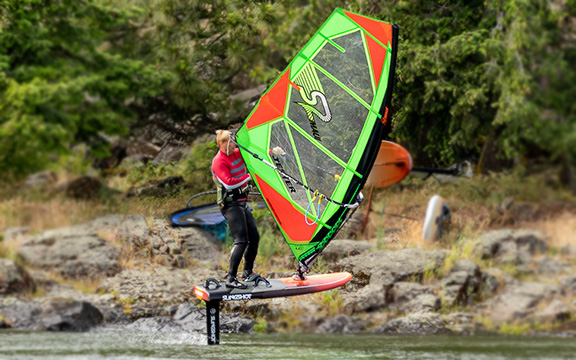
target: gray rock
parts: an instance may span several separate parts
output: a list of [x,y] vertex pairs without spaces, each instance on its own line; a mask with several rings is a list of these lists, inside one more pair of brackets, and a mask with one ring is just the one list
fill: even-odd
[[478,298],[481,289],[482,279],[482,274],[479,267],[473,262],[469,260],[459,260],[452,268],[449,275],[443,280],[443,284],[444,300],[447,306],[451,306],[455,304],[471,305],[475,298]]
[[241,91],[232,95],[230,98],[234,100],[238,100],[244,102],[248,102],[253,99],[259,97],[266,89],[267,88],[263,85],[259,85],[259,86]]
[[39,303],[23,301],[15,299],[6,299],[0,298],[0,317],[3,318],[5,323],[14,329],[31,330],[40,330],[41,328],[39,322],[40,316],[42,313],[42,307]]
[[103,188],[103,184],[97,177],[89,176],[82,176],[77,178],[63,183],[59,185],[55,188],[55,192],[59,193],[60,192],[65,194],[65,196],[76,199],[81,199],[88,200],[97,198],[101,189]]
[[347,271],[353,274],[352,283],[357,285],[378,284],[386,286],[390,286],[399,281],[408,280],[417,280],[422,278],[425,271],[436,271],[443,263],[447,252],[443,250],[436,250],[432,251],[417,249],[405,249],[396,251],[388,250],[384,250],[366,254],[346,258],[338,262],[335,266],[337,271]]
[[164,304],[176,304],[190,296],[190,291],[195,285],[202,284],[208,278],[221,278],[218,272],[203,268],[193,268],[189,270],[184,270],[169,268],[158,266],[152,267],[151,265],[147,270],[133,269],[125,270],[121,273],[113,277],[105,279],[100,285],[99,290],[110,293],[115,293],[118,298],[125,299],[134,299],[135,303],[133,307],[137,309],[139,307],[146,308],[157,307]]
[[121,271],[121,267],[117,260],[120,253],[119,249],[111,245],[104,240],[96,236],[82,235],[78,237],[68,237],[60,238],[49,236],[44,236],[34,237],[23,243],[18,250],[18,255],[25,261],[33,266],[60,273],[62,276],[70,278],[98,278],[104,276],[113,276]]
[[120,223],[116,233],[119,238],[126,240],[138,247],[142,247],[150,245],[150,239],[152,235],[149,227],[145,219],[142,215],[128,215],[123,218],[121,223]]
[[404,305],[401,309],[405,312],[415,313],[426,312],[433,312],[441,310],[442,303],[441,299],[437,296],[432,294],[421,294],[412,299]]
[[126,194],[127,197],[131,197],[135,196],[140,197],[159,197],[169,195],[179,191],[181,187],[185,184],[183,177],[179,176],[171,176],[161,180],[155,184],[146,186],[133,190]]
[[483,315],[489,317],[495,324],[499,324],[525,318],[532,316],[540,304],[552,299],[561,293],[561,289],[557,286],[544,284],[533,282],[517,282],[507,287],[505,291],[490,299],[482,304],[482,309]]
[[127,142],[126,154],[127,156],[140,155],[142,154],[147,155],[154,157],[160,152],[160,148],[157,146],[141,138],[132,138]]
[[4,232],[3,241],[7,242],[6,243],[14,241],[25,236],[29,234],[31,228],[27,227],[8,227]]
[[461,313],[452,313],[445,316],[444,318],[447,326],[452,330],[459,333],[468,332],[473,332],[476,330],[478,330],[481,325],[474,322],[474,315],[467,313],[459,312]]
[[503,243],[511,241],[513,233],[513,230],[504,229],[506,230],[501,230],[491,231],[483,234],[478,240],[478,242],[474,249],[474,253],[478,254],[484,259],[489,259],[493,258],[502,253],[501,247]]
[[330,242],[329,247],[328,245],[322,254],[324,260],[329,263],[333,263],[338,261],[346,257],[358,255],[367,251],[374,248],[374,244],[368,241],[344,240],[337,240],[337,239]]
[[547,305],[542,309],[535,312],[534,317],[537,321],[541,323],[545,323],[559,321],[564,321],[569,319],[571,315],[570,312],[570,307],[565,303],[559,299],[554,299]]
[[145,166],[149,162],[154,159],[154,157],[150,155],[146,154],[138,154],[134,155],[128,156],[122,159],[121,163],[124,167],[128,167],[133,164],[136,163],[143,163]]
[[48,171],[45,171],[37,173],[28,176],[20,186],[21,189],[30,190],[46,190],[57,182],[57,176],[54,172]]
[[365,218],[365,213],[358,211],[353,213],[353,214],[335,236],[335,239],[351,239],[355,238],[358,234],[362,232],[362,230]]
[[72,331],[77,332],[82,331],[86,331],[102,323],[104,319],[103,314],[95,307],[91,304],[86,302],[68,301],[52,301],[44,304],[40,322],[43,328],[49,331]]
[[386,290],[383,285],[374,284],[370,284],[363,287],[358,290],[343,297],[343,308],[351,313],[366,312],[372,312],[383,308],[387,305]]
[[474,318],[474,315],[469,313],[460,312],[458,313],[452,313],[445,316],[445,320],[448,325],[468,324],[472,322]]
[[190,227],[185,228],[176,228],[172,230],[175,240],[181,244],[181,247],[187,257],[203,263],[218,264],[222,255],[222,251],[217,243],[213,235],[207,231],[200,228]]
[[220,329],[222,333],[248,334],[254,334],[254,326],[258,323],[251,319],[241,315],[237,314],[228,314],[223,317],[221,313],[220,324]]
[[171,162],[176,162],[182,159],[185,154],[189,152],[189,148],[181,146],[175,146],[167,145],[169,146],[164,146],[156,156],[153,161],[156,162],[160,162],[164,163]]
[[563,289],[567,292],[572,293],[576,293],[576,275],[568,275],[570,276],[565,276],[560,278],[561,285]]
[[536,261],[536,265],[538,269],[538,273],[543,274],[557,274],[565,272],[570,270],[570,266],[562,262],[557,261],[547,256]]
[[452,331],[447,328],[442,316],[436,313],[418,313],[395,319],[372,330],[373,333],[411,334],[419,334],[423,335],[430,334],[442,334],[451,333]]
[[418,307],[418,304],[411,302],[420,296],[426,294],[432,294],[431,289],[425,286],[418,283],[406,282],[396,282],[391,288],[389,292],[390,296],[389,297],[392,303],[392,305],[402,311],[406,311],[410,308],[414,307]]
[[482,272],[482,292],[486,294],[494,294],[499,288],[501,284],[497,277],[488,272]]
[[[127,325],[125,329],[141,332],[151,332],[155,333],[162,332],[184,332],[188,333],[193,332],[205,332],[206,328],[206,318],[204,309],[200,309],[189,303],[183,303],[173,307],[177,310],[166,312],[173,315],[149,317],[151,318],[141,318]],[[221,319],[231,316],[227,314],[221,314]]]
[[572,258],[576,257],[576,246],[568,244],[565,245],[561,247],[561,254],[568,257]]
[[520,230],[516,231],[504,229],[506,230],[498,230],[485,233],[480,237],[473,253],[480,255],[482,259],[493,259],[498,263],[523,264],[528,264],[531,260],[533,255],[543,253],[547,250],[547,246],[544,235],[539,230]]
[[363,332],[368,324],[368,322],[364,320],[358,319],[345,315],[339,315],[335,317],[326,321],[319,326],[316,331],[317,333],[326,334],[355,334]]
[[13,294],[17,294],[25,292],[32,293],[35,288],[35,284],[32,278],[24,268],[11,260],[0,258],[0,296],[4,296]]

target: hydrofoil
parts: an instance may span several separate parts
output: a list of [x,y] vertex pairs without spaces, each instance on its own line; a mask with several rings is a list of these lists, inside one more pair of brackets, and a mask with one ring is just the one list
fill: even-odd
[[230,288],[214,279],[208,279],[204,285],[194,286],[193,293],[197,298],[206,302],[207,335],[208,345],[219,345],[219,309],[221,301],[249,300],[254,299],[262,299],[293,296],[308,294],[330,290],[343,285],[350,281],[352,275],[347,272],[339,272],[337,273],[310,275],[303,280],[291,277],[252,282],[243,282],[247,287],[246,289]]

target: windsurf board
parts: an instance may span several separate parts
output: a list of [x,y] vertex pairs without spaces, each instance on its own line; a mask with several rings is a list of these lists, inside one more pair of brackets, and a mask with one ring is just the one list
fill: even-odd
[[344,285],[351,279],[352,275],[347,272],[339,272],[337,273],[311,275],[307,276],[305,280],[297,280],[291,277],[287,278],[271,279],[267,279],[271,286],[270,288],[263,282],[259,282],[258,286],[254,286],[254,282],[242,282],[248,286],[248,289],[227,288],[224,283],[219,284],[216,288],[210,288],[200,285],[194,287],[193,292],[198,299],[206,301],[213,301],[217,300],[226,301],[240,300],[261,299],[293,296],[314,293],[329,290]]

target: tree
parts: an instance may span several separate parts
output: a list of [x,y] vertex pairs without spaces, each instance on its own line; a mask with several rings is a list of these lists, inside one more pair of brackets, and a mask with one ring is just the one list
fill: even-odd
[[130,25],[130,21],[139,15],[134,11],[116,10],[91,0],[0,0],[0,170],[4,175],[16,178],[45,167],[47,162],[59,154],[69,152],[72,146],[83,143],[88,144],[94,154],[106,155],[107,149],[106,135],[119,135],[128,133],[130,123],[136,119],[136,110],[144,99],[157,95],[169,77],[167,73],[156,70],[155,66],[123,56],[116,51]]
[[273,3],[261,1],[239,1],[160,0],[148,7],[149,16],[146,21],[150,28],[148,35],[153,48],[153,55],[159,68],[174,74],[171,82],[162,95],[148,100],[146,112],[153,115],[154,126],[170,133],[174,136],[189,141],[201,134],[225,127],[232,123],[240,122],[247,116],[246,99],[239,101],[231,96],[241,90],[264,83],[277,75],[279,69],[284,65],[282,57],[275,60],[273,49],[267,46],[266,39],[282,19],[283,9],[281,2]]

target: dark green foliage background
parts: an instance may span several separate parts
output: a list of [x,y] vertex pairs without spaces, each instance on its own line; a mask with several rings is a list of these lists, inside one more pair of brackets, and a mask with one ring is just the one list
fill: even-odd
[[14,179],[43,168],[79,144],[87,144],[94,156],[106,156],[109,135],[126,135],[139,128],[153,126],[186,141],[243,120],[251,109],[229,97],[249,86],[271,83],[335,8],[339,7],[400,25],[400,37],[391,139],[406,145],[419,165],[445,166],[468,158],[478,163],[480,170],[496,169],[503,159],[512,159],[519,165],[539,159],[564,166],[573,175],[576,155],[576,4],[575,0],[479,1],[384,1],[366,0],[344,1],[287,1],[103,0],[0,0],[0,173]]

